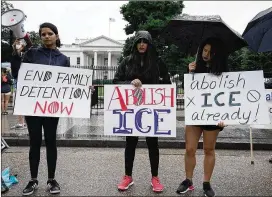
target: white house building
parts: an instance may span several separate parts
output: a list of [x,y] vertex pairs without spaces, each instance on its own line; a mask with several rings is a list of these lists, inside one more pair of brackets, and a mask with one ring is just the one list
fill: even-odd
[[[100,67],[105,69],[102,77],[105,79],[109,79],[114,76],[108,76],[108,72],[105,70],[117,66],[118,59],[121,55],[122,50],[125,42],[124,40],[114,40],[103,35],[95,38],[79,39],[75,39],[75,43],[71,44],[64,44],[59,50],[70,59],[71,66],[84,67],[84,68],[88,67],[92,68],[93,67],[98,68]],[[100,73],[96,72],[94,78],[98,78],[98,74],[101,75],[102,71]]]

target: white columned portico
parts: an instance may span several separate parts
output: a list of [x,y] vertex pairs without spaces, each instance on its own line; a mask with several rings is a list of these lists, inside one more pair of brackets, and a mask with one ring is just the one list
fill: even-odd
[[94,51],[94,66],[97,66],[97,51]]
[[86,65],[89,66],[89,57],[90,56],[86,55]]
[[108,67],[112,66],[111,65],[111,51],[108,51]]
[[84,61],[84,52],[82,50],[80,53],[80,65],[83,66],[84,66],[85,62]]

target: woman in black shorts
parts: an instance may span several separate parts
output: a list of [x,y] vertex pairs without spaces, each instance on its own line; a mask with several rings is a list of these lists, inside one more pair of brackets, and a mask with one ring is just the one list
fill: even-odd
[[[210,182],[215,163],[215,150],[216,140],[219,132],[223,130],[225,124],[221,122],[217,125],[203,125],[197,126],[187,125],[185,129],[185,140],[186,144],[185,163],[186,178],[179,186],[176,193],[186,193],[186,192],[194,189],[192,180],[193,176],[193,172],[196,164],[196,159],[195,155],[198,145],[199,140],[203,132],[203,147],[205,156],[204,159],[204,171],[203,188],[205,196],[211,197],[216,195],[211,187]],[[189,71],[197,73],[211,73],[217,75],[221,75],[222,72],[228,72],[227,63],[227,55],[224,49],[224,45],[222,41],[216,38],[209,38],[200,45],[196,61],[189,64]]]

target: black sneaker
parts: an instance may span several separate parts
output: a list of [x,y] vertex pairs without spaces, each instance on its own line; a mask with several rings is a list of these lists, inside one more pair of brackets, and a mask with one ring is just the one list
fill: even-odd
[[179,194],[183,194],[189,191],[195,190],[194,189],[194,187],[192,181],[188,179],[185,179],[179,186],[176,192]]
[[30,195],[34,193],[34,192],[38,187],[38,181],[36,180],[33,180],[29,181],[29,182],[23,191],[23,195]]
[[47,183],[48,189],[51,194],[56,194],[60,193],[60,187],[56,180],[54,179],[52,180],[48,180]]
[[214,197],[215,196],[215,192],[214,191],[211,187],[210,183],[208,182],[204,182],[203,185],[204,195],[207,197]]
[[270,163],[272,163],[272,156],[269,160]]

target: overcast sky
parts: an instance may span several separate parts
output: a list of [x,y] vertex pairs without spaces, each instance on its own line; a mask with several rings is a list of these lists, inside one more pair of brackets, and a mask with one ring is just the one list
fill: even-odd
[[[27,15],[27,19],[25,23],[25,27],[26,31],[38,31],[39,24],[46,22],[50,22],[54,24],[58,27],[59,33],[63,44],[70,44],[74,42],[75,38],[94,38],[102,35],[109,36],[109,17],[114,18],[115,22],[110,23],[110,37],[117,40],[125,40],[127,36],[125,35],[124,28],[126,24],[120,13],[120,7],[128,1],[10,1],[14,6],[14,8],[20,9]],[[221,16],[224,21],[231,27],[242,34],[248,22],[259,12],[272,6],[272,1],[184,1],[185,8],[184,8],[183,13],[195,15],[213,15],[217,14]]]

